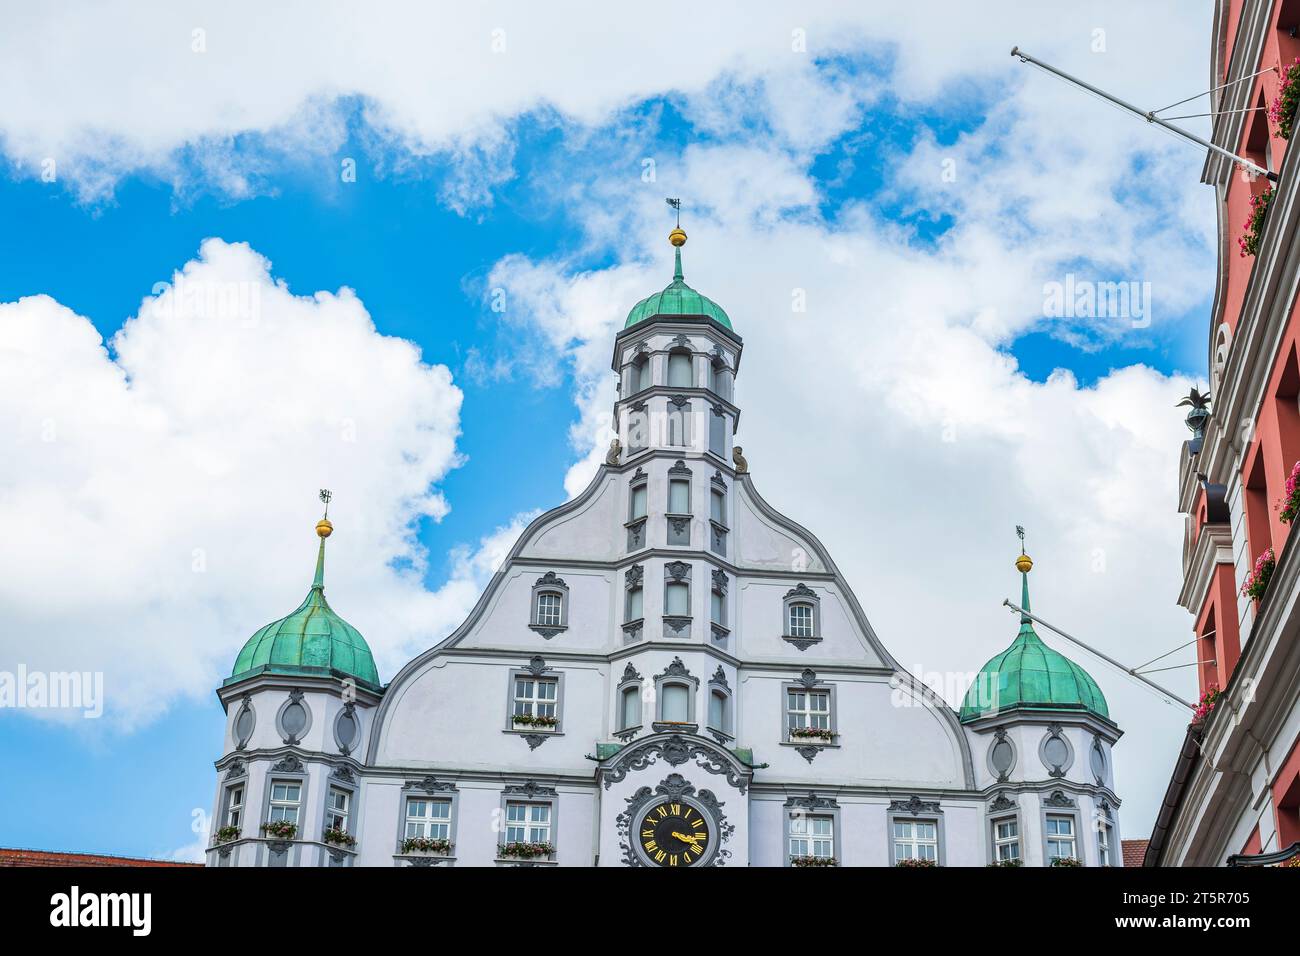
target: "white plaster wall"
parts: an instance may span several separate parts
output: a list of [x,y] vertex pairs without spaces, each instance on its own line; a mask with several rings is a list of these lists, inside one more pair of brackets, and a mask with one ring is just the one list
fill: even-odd
[[757,757],[771,766],[764,774],[777,779],[812,785],[832,781],[857,784],[963,788],[964,784],[960,751],[956,737],[940,713],[930,706],[895,706],[888,677],[850,674],[819,673],[819,678],[836,685],[837,747],[823,748],[810,764],[794,747],[785,743],[784,685],[794,679],[796,674],[742,672],[739,745],[754,748]]

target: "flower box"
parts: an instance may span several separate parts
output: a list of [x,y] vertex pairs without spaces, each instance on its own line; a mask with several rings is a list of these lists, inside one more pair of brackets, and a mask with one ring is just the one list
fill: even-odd
[[917,859],[906,859],[900,860],[895,864],[896,868],[938,868],[937,860],[916,858]]
[[1023,861],[1018,858],[1011,859],[999,860],[986,864],[990,868],[1018,868],[1023,866]]
[[558,717],[550,716],[516,715],[512,717],[513,727],[526,727],[533,730],[551,731],[555,730],[559,722]]
[[1192,724],[1199,727],[1208,719],[1222,693],[1216,684],[1210,684],[1202,696],[1193,715]]
[[351,848],[355,846],[357,841],[345,829],[336,827],[326,827],[323,833],[323,842],[334,845]]
[[1277,95],[1267,113],[1276,128],[1276,135],[1283,140],[1289,140],[1293,127],[1297,106],[1300,102],[1300,58],[1296,58],[1291,65],[1283,69]]
[[241,837],[241,829],[237,826],[229,825],[217,829],[213,835],[212,844],[215,846],[235,841]]
[[800,868],[835,867],[839,865],[837,860],[832,857],[822,857],[810,855],[803,856],[794,856],[790,857],[790,867]]
[[1285,499],[1279,514],[1279,520],[1285,523],[1290,524],[1300,512],[1300,461],[1297,461],[1285,483]]
[[451,854],[452,843],[447,839],[419,837],[413,837],[402,840],[401,849],[402,854],[409,855],[444,856]]
[[1267,211],[1273,197],[1273,190],[1269,188],[1256,195],[1252,195],[1249,200],[1251,208],[1250,218],[1243,224],[1244,233],[1239,239],[1240,257],[1256,256],[1262,235]]
[[548,858],[554,854],[554,845],[548,842],[508,842],[500,845],[499,856],[505,859],[529,859]]
[[1055,867],[1080,867],[1084,864],[1078,859],[1073,857],[1053,857],[1050,862],[1050,866]]
[[793,728],[788,731],[790,742],[821,744],[832,744],[835,735],[831,730],[823,728]]
[[294,840],[298,829],[298,824],[287,821],[275,821],[261,824],[261,830],[265,837],[284,840]]
[[1265,595],[1270,580],[1276,566],[1276,561],[1272,547],[1266,549],[1257,559],[1254,568],[1247,575],[1239,592],[1244,596],[1249,596],[1257,602]]

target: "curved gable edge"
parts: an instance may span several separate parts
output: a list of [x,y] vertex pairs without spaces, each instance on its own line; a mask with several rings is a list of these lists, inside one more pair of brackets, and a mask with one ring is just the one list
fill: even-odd
[[777,511],[757,492],[750,473],[736,475],[753,502],[768,520],[807,541],[833,577],[844,596],[867,644],[892,668],[900,680],[904,681],[936,711],[941,714],[958,744],[962,757],[964,783],[968,789],[973,789],[975,784],[972,757],[968,739],[955,711],[930,687],[917,679],[897,662],[879,639],[866,616],[853,590],[823,544],[812,532]]
[[527,544],[550,523],[556,519],[578,511],[594,498],[612,468],[602,463],[588,486],[577,496],[538,516],[524,529],[464,621],[450,634],[406,663],[385,687],[383,696],[371,725],[366,760],[367,764],[373,764],[377,756],[380,739],[385,724],[390,703],[398,696],[394,692],[403,683],[441,653],[456,646],[483,617],[506,578],[506,571],[520,555]]

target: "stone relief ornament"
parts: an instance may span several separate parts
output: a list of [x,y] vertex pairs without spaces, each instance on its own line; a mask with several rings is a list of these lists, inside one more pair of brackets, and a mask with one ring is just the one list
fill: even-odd
[[626,778],[628,773],[643,770],[660,759],[672,766],[679,766],[694,759],[696,765],[710,773],[721,775],[742,794],[747,792],[749,775],[738,772],[730,761],[719,755],[712,744],[700,739],[689,739],[677,734],[666,737],[659,737],[626,747],[617,753],[603,772],[603,787],[607,789]]
[[431,794],[457,791],[455,784],[447,781],[440,781],[430,774],[417,781],[407,780],[402,790],[419,790]]
[[908,801],[891,801],[889,810],[899,812],[904,812],[914,816],[924,813],[937,813],[941,810],[938,802],[924,801],[914,794]]

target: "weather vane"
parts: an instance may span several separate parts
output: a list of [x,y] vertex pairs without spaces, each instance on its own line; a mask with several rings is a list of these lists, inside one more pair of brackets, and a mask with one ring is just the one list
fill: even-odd
[[1024,544],[1025,536],[1025,532],[1023,526],[1017,525],[1016,528],[1016,533],[1022,543],[1022,554],[1026,553],[1025,552]]
[[329,504],[332,499],[332,492],[327,489],[321,489],[318,496],[325,506],[325,512],[324,517],[328,518],[328,510]]
[[680,227],[680,222],[681,198],[666,198],[664,201],[676,211],[676,224],[679,229]]

